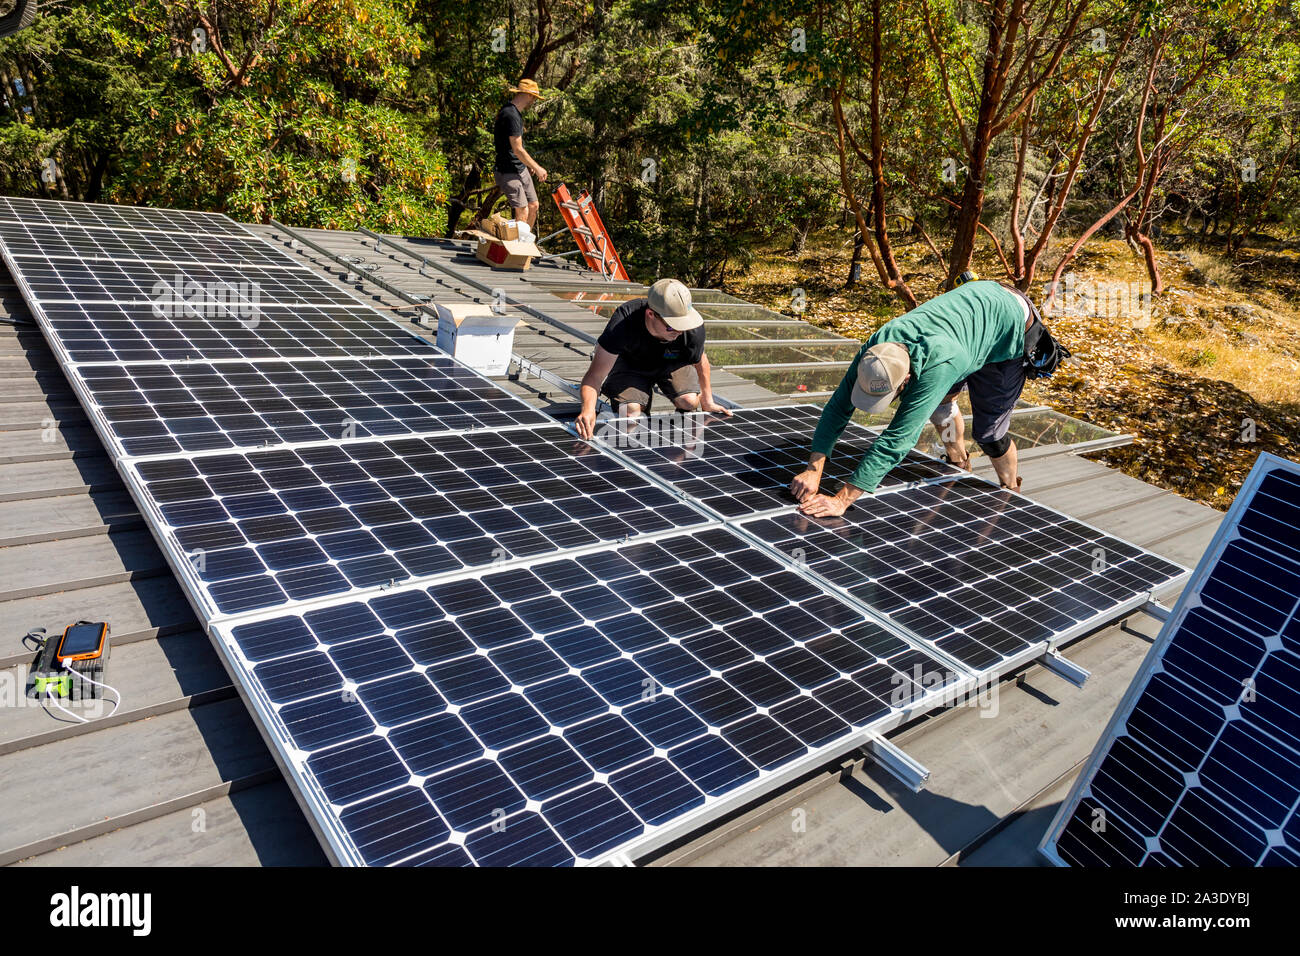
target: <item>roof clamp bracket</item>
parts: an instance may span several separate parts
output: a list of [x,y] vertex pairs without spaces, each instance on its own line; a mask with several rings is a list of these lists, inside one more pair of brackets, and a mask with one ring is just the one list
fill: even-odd
[[1088,670],[1062,656],[1056,649],[1052,647],[1036,660],[1047,670],[1077,687],[1083,687],[1090,675]]
[[930,771],[884,737],[873,734],[868,737],[865,748],[878,765],[914,792],[921,792],[930,777]]
[[1146,602],[1138,609],[1163,623],[1168,620],[1171,614],[1171,609],[1155,598],[1154,593],[1149,593]]
[[629,856],[626,852],[620,852],[612,855],[601,861],[598,865],[602,866],[623,867],[634,867],[635,865]]

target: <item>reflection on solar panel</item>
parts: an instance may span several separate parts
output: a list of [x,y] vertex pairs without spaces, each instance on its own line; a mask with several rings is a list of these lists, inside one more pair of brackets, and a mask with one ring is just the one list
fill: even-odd
[[242,265],[300,267],[271,246],[247,234],[165,232],[146,229],[132,231],[83,227],[69,224],[44,225],[21,222],[0,222],[0,238],[14,256],[54,259],[108,260],[118,262],[134,260],[173,263],[218,263],[226,265]]
[[427,359],[349,360],[286,362],[93,365],[78,369],[113,438],[126,456],[144,456],[300,442],[549,423],[547,417],[449,357]]
[[824,760],[949,690],[958,676],[728,531],[716,528],[421,588],[400,589],[351,604],[218,627],[219,636],[242,666],[249,697],[285,731],[287,762],[342,861],[372,864],[562,865],[594,860],[710,810],[788,767]]
[[54,336],[52,343],[71,363],[164,361],[388,355],[440,355],[433,347],[358,304],[351,306],[294,306],[288,308],[263,304],[242,314],[225,307],[213,307],[196,316],[185,310],[159,316],[152,306],[110,303],[74,304],[41,305]]
[[223,215],[203,212],[45,200],[0,196],[0,220],[5,221],[62,226],[103,227],[120,230],[144,229],[191,234],[248,236],[243,228]]
[[[774,408],[737,410],[731,418],[702,414],[653,416],[636,420],[640,423],[631,431],[621,422],[603,425],[599,439],[725,517],[735,517],[768,512],[795,504],[787,490],[792,477],[807,466],[813,432],[822,409],[805,404]],[[855,424],[849,425],[825,468],[825,480],[841,482],[848,478],[877,435]],[[915,483],[963,474],[958,468],[912,451],[882,482],[882,492]]]
[[557,426],[391,440],[340,443],[130,463],[146,497],[154,504],[165,540],[186,558],[179,572],[191,578],[203,601],[216,613],[235,614],[334,595],[414,577],[434,575],[704,523],[704,515]]
[[862,499],[841,518],[811,519],[794,512],[748,521],[743,526],[839,588],[976,671],[1005,670],[1011,661],[1041,654],[1044,643],[1115,617],[1186,574],[1183,568],[980,479],[966,478]]
[[1256,464],[1128,692],[1044,841],[1043,852],[1056,863],[1078,866],[1297,866],[1300,860],[1300,658],[1300,465],[1263,453]]

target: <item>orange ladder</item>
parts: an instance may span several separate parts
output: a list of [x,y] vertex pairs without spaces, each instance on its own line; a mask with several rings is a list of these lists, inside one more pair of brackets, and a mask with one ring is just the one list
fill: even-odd
[[605,227],[593,199],[585,188],[581,190],[576,200],[572,198],[566,183],[560,183],[552,194],[563,218],[590,268],[598,272],[609,281],[619,280],[630,281],[619,256]]

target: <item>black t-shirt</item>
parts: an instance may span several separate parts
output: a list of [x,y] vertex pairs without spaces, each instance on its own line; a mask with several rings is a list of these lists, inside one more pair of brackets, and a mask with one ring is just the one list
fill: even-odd
[[521,172],[526,168],[514,153],[511,147],[510,138],[523,135],[524,129],[522,115],[513,102],[507,102],[498,113],[494,125],[494,141],[496,157],[494,171],[506,174]]
[[679,335],[669,342],[656,338],[647,330],[645,322],[648,299],[640,298],[626,302],[615,311],[598,340],[599,346],[620,357],[629,368],[641,372],[665,374],[683,366],[699,363],[704,355],[705,345],[705,331],[703,325]]

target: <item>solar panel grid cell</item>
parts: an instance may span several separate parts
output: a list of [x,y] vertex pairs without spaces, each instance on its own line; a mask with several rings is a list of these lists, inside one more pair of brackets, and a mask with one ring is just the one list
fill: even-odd
[[1138,677],[1043,845],[1054,861],[1077,866],[1219,866],[1296,865],[1300,857],[1300,673],[1298,601],[1300,597],[1300,552],[1295,545],[1295,528],[1300,527],[1300,466],[1266,455],[1261,458]]
[[[715,528],[368,598],[361,602],[220,628],[277,714],[320,793],[366,863],[560,864],[598,857],[769,772],[899,713],[925,693],[955,683],[959,677],[814,586],[790,596],[785,585],[790,572],[730,531]],[[704,604],[674,593],[678,575],[736,582],[708,592],[722,598],[741,585],[782,614]],[[678,637],[654,623],[678,617],[671,610],[691,612]]]

